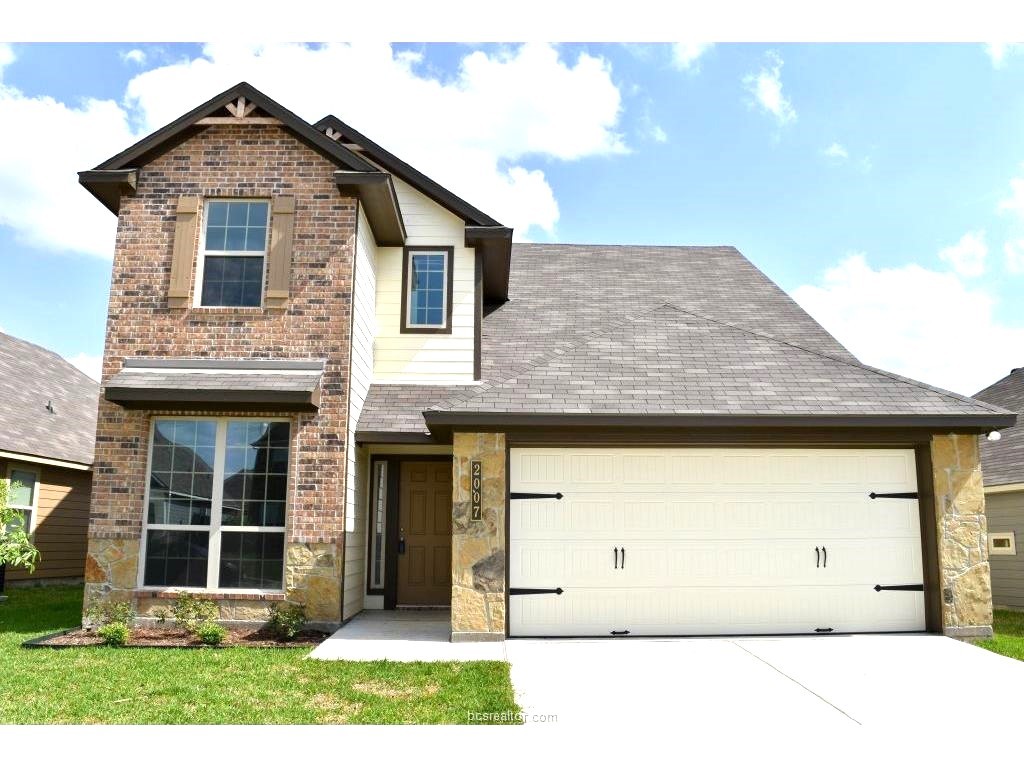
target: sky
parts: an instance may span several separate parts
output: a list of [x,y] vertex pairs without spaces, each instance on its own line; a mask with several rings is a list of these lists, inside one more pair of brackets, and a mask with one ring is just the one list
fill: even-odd
[[76,172],[94,166],[241,79],[311,122],[331,112],[514,230],[516,240],[540,242],[733,245],[792,296],[863,362],[968,395],[1024,364],[1024,49],[1008,44],[540,44],[510,45],[422,44],[63,44],[0,44],[0,252],[6,283],[0,307],[0,330],[53,349],[96,377],[102,352],[116,218],[76,183]]

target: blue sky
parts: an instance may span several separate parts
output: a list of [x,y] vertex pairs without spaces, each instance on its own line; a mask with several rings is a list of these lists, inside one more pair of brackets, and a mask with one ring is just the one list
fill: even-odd
[[[49,347],[90,369],[102,351],[115,218],[74,183],[74,172],[91,166],[241,78],[312,121],[330,110],[517,230],[520,240],[605,243],[732,244],[789,292],[865,362],[962,392],[974,392],[1024,360],[1024,58],[1019,49],[966,45],[545,45],[257,46],[38,44],[0,48],[0,119],[8,135],[0,155],[0,255],[9,281],[0,310],[0,329]],[[358,81],[328,74],[344,70],[364,72]]]

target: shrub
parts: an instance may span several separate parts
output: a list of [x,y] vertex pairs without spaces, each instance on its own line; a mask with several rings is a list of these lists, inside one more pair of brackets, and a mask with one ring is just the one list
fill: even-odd
[[108,646],[120,647],[125,645],[131,637],[131,628],[127,623],[120,621],[114,621],[105,624],[100,627],[98,631],[99,636],[103,638],[105,642]]
[[163,608],[159,608],[153,612],[153,615],[156,619],[158,624],[165,624],[170,615],[168,611]]
[[306,621],[306,616],[303,604],[290,603],[274,604],[270,610],[269,630],[279,639],[286,640],[294,638],[302,629]]
[[86,612],[86,616],[90,623],[97,625],[101,627],[113,624],[122,624],[129,627],[134,619],[134,613],[130,601],[104,601],[92,603]]
[[227,636],[227,630],[222,626],[212,621],[204,621],[197,629],[195,633],[202,643],[211,646],[216,646],[221,644]]
[[173,603],[172,611],[176,624],[192,634],[197,634],[200,626],[213,621],[218,618],[219,612],[217,605],[214,601],[197,597],[190,593],[180,593]]

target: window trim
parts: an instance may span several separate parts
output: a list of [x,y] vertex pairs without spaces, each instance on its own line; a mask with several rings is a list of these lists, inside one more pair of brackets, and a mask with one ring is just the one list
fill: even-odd
[[[265,308],[267,295],[267,276],[270,246],[272,234],[273,200],[265,197],[229,197],[203,196],[201,200],[199,215],[199,238],[196,263],[195,285],[193,293],[193,308],[205,309],[257,310]],[[207,305],[202,303],[203,284],[206,256],[235,256],[256,258],[256,251],[206,251],[207,206],[211,202],[246,202],[262,202],[267,204],[266,240],[262,254],[263,261],[259,304],[251,306],[221,305]]]
[[[141,535],[136,583],[138,590],[176,591],[203,594],[261,594],[276,595],[285,594],[285,578],[287,570],[287,531],[292,509],[292,489],[293,485],[295,424],[293,419],[282,417],[258,416],[224,416],[200,414],[175,416],[157,414],[150,418],[146,466]],[[226,457],[227,422],[281,422],[289,424],[288,481],[285,502],[285,526],[229,526],[229,532],[244,532],[282,533],[284,537],[282,565],[282,586],[277,589],[246,587],[220,588],[217,584],[219,577],[224,468]],[[216,425],[213,483],[211,498],[210,525],[152,524],[148,522],[149,495],[156,421],[197,421],[201,420],[215,421]],[[208,549],[207,580],[205,587],[145,585],[146,550],[149,530],[169,530],[208,531],[210,535]]]
[[[400,332],[404,334],[450,334],[452,330],[453,281],[454,275],[454,246],[404,246],[403,251],[401,314],[401,325]],[[445,325],[418,325],[409,323],[409,307],[411,256],[419,253],[428,254],[443,254],[445,258],[446,277],[445,282],[445,306],[444,313]]]
[[26,532],[31,537],[36,529],[39,500],[39,494],[41,479],[41,473],[39,468],[28,464],[9,462],[6,471],[6,478],[9,490],[12,482],[12,475],[14,471],[19,471],[32,474],[34,478],[32,493],[32,503],[31,507],[9,503],[9,507],[26,514]]

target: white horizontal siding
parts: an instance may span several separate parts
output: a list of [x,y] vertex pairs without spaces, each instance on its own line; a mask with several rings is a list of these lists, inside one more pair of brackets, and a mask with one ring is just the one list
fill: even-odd
[[452,334],[401,334],[403,252],[401,248],[377,248],[377,267],[376,306],[377,328],[374,350],[374,380],[395,382],[406,381],[472,381],[474,365],[475,279],[475,250],[464,246],[464,222],[399,179],[394,180],[407,231],[407,245],[454,246],[452,291]]

